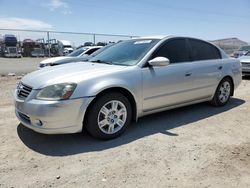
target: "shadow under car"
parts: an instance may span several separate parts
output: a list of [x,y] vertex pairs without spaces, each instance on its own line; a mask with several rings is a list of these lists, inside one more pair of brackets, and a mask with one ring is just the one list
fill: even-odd
[[159,133],[165,134],[167,136],[178,136],[178,133],[172,133],[170,130],[177,127],[184,126],[189,124],[209,117],[215,115],[219,114],[237,107],[245,103],[245,101],[237,98],[232,98],[228,103],[228,104],[222,107],[214,107],[206,103],[202,103],[198,104],[167,111],[146,116],[142,118],[137,122],[132,123],[127,129],[124,134],[117,138],[112,140],[105,141],[96,139],[88,135],[86,132],[82,133],[71,134],[57,135],[48,135],[37,133],[25,127],[21,124],[18,125],[17,130],[18,135],[24,144],[31,149],[39,153],[50,156],[63,156],[72,155],[80,153],[96,151],[100,151],[120,146],[129,143],[147,136]]

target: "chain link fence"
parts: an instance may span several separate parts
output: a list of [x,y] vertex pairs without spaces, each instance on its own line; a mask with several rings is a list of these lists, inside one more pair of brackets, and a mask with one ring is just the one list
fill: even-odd
[[[112,43],[133,38],[139,36],[125,35],[108,34],[98,33],[94,33],[72,32],[55,31],[39,30],[33,30],[11,29],[6,29],[0,28],[0,50],[1,54],[8,53],[6,49],[6,45],[8,46],[7,42],[5,41],[4,37],[8,35],[16,38],[16,53],[20,53],[24,56],[31,56],[35,54],[36,51],[38,56],[40,50],[41,56],[45,56],[49,57],[53,56],[57,56],[56,51],[57,50],[59,41],[67,41],[73,49],[83,46],[96,45],[105,45],[109,43]],[[14,46],[13,42],[11,45]]]

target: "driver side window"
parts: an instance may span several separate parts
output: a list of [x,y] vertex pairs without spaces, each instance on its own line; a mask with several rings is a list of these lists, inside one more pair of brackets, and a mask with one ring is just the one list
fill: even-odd
[[190,61],[189,55],[186,43],[186,39],[172,39],[174,40],[167,41],[163,46],[159,47],[159,49],[154,53],[153,58],[158,57],[165,57],[169,59],[170,61],[170,63],[175,63],[186,62]]

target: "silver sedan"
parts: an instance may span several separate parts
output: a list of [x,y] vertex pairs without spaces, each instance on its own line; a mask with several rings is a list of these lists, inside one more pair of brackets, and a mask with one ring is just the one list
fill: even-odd
[[23,125],[38,132],[49,134],[72,133],[81,132],[84,126],[92,136],[104,139],[114,138],[123,133],[132,120],[136,120],[140,117],[157,112],[206,101],[210,101],[214,106],[224,106],[228,101],[241,81],[241,66],[239,60],[230,58],[220,49],[212,44],[202,40],[184,37],[148,37],[128,40],[116,44],[84,63],[77,63],[45,68],[29,74],[22,79],[15,91],[15,107],[16,115]]
[[242,65],[242,74],[246,76],[249,76],[250,74],[250,50],[249,52],[245,54],[246,55],[239,57],[241,58],[238,58],[240,61]]

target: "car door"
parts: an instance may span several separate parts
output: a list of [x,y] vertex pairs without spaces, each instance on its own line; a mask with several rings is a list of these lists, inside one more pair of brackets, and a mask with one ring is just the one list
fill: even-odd
[[146,66],[142,69],[143,85],[143,111],[150,111],[155,109],[180,104],[178,103],[188,102],[193,99],[192,92],[193,83],[192,72],[192,64],[190,61],[190,57],[185,38],[175,38],[167,41],[154,52],[149,60],[158,57],[165,57],[170,60],[170,64],[166,66],[160,67],[156,67]]
[[222,74],[221,74],[223,67],[223,65],[220,52],[216,47],[209,43],[195,39],[188,39],[188,43],[190,47],[191,52],[191,56],[193,63],[193,69],[192,71],[194,84],[195,88],[194,87],[195,96],[202,98],[211,97],[214,93],[219,81]]

